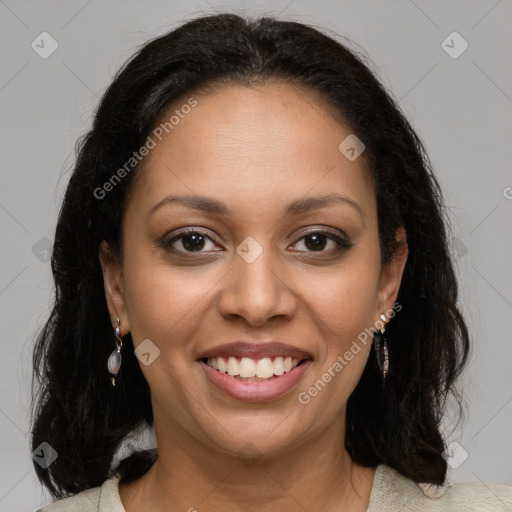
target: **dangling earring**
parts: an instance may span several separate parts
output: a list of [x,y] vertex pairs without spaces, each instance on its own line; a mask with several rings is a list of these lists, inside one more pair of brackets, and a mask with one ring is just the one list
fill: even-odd
[[380,317],[383,323],[383,327],[375,333],[374,340],[376,352],[377,360],[378,364],[383,376],[383,382],[385,386],[386,377],[389,370],[389,356],[387,343],[386,339],[384,335],[385,329],[385,322],[386,318],[384,314],[381,314]]
[[121,319],[117,318],[117,326],[115,332],[115,341],[116,347],[110,355],[108,359],[107,365],[109,373],[112,375],[111,380],[112,386],[115,387],[116,383],[115,378],[119,371],[121,365],[122,359],[121,352],[122,344],[122,340],[120,336],[120,329],[119,327]]

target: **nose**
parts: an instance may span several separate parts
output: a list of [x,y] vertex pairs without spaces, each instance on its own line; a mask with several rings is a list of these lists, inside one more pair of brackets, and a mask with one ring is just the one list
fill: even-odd
[[296,297],[293,292],[288,274],[283,267],[284,263],[278,262],[272,257],[270,248],[265,248],[257,259],[251,262],[247,261],[237,253],[233,254],[233,267],[223,281],[224,285],[219,302],[219,308],[221,315],[227,318],[243,317],[249,325],[262,326],[272,318],[276,316],[284,317],[289,320],[293,317],[296,307]]

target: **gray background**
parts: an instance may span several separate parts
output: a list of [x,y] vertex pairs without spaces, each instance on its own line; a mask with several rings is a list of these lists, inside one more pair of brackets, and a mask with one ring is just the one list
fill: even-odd
[[[416,0],[355,2],[346,0],[254,2],[179,1],[28,1],[0,0],[0,59],[1,171],[0,205],[1,247],[0,288],[1,367],[0,378],[0,511],[27,511],[51,500],[35,479],[28,442],[28,416],[31,348],[35,329],[42,325],[48,313],[53,288],[47,250],[53,238],[59,205],[72,167],[74,142],[89,126],[93,110],[114,73],[137,46],[196,14],[227,10],[255,15],[268,13],[326,28],[348,37],[367,51],[379,76],[390,89],[424,141],[445,192],[448,210],[453,223],[453,244],[461,285],[461,301],[474,341],[470,366],[460,384],[469,405],[467,421],[454,431],[448,418],[449,441],[455,449],[450,455],[452,480],[481,480],[512,485],[512,346],[510,332],[512,289],[510,220],[512,211],[511,134],[512,75],[510,65],[512,2],[508,0],[433,2]],[[45,30],[58,42],[58,49],[44,60],[30,45]],[[457,58],[452,58],[440,44],[456,30],[470,46]],[[461,41],[447,39],[452,52],[462,49]]]

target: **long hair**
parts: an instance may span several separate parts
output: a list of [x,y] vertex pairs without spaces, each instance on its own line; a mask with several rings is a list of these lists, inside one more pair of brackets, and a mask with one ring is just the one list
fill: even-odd
[[440,428],[449,393],[460,399],[454,384],[466,362],[469,350],[468,329],[457,305],[457,284],[448,244],[448,220],[444,212],[442,194],[423,145],[389,93],[371,71],[364,58],[343,43],[305,24],[266,17],[251,20],[232,14],[198,17],[147,43],[122,67],[101,99],[90,131],[77,143],[77,158],[58,217],[51,263],[56,295],[50,316],[37,335],[33,354],[32,449],[47,441],[58,453],[58,457],[46,470],[33,463],[38,477],[54,497],[63,497],[101,484],[117,470],[126,481],[140,477],[156,459],[147,452],[137,452],[112,468],[113,455],[133,429],[154,424],[149,389],[134,353],[131,335],[125,335],[123,364],[116,387],[112,388],[105,363],[113,347],[113,332],[107,308],[98,249],[103,238],[118,251],[122,250],[121,227],[127,196],[139,169],[136,165],[103,199],[98,192],[143,144],[168,106],[213,84],[248,84],[254,81],[279,80],[299,85],[320,94],[365,145],[365,155],[375,188],[382,264],[389,262],[396,250],[395,231],[402,225],[406,231],[409,253],[397,299],[402,308],[386,329],[391,365],[384,390],[373,347],[359,383],[348,400],[345,445],[353,460],[364,466],[388,465],[417,482],[442,483],[446,478],[445,443]]

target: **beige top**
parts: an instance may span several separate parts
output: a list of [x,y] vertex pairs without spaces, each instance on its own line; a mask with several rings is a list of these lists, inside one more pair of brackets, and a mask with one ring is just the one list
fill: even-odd
[[[381,463],[376,470],[371,492],[369,506],[366,512],[457,512],[512,512],[512,486],[469,481],[455,483],[437,493],[443,495],[437,498],[426,496],[436,494],[436,489],[427,488],[422,484],[417,484],[412,480],[401,475],[394,469]],[[98,487],[81,492],[73,496],[56,501],[34,512],[126,512],[120,499],[118,488],[119,475],[117,474]]]

